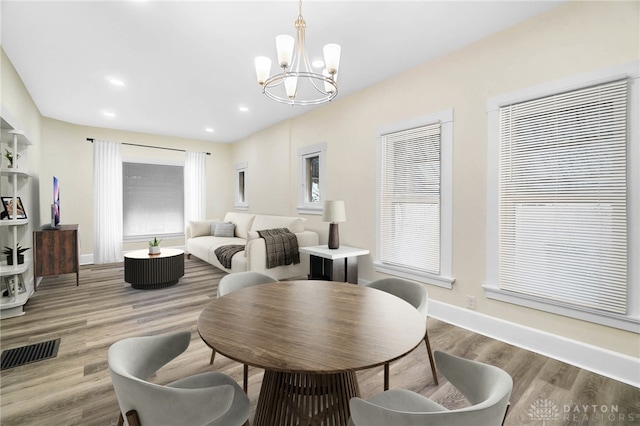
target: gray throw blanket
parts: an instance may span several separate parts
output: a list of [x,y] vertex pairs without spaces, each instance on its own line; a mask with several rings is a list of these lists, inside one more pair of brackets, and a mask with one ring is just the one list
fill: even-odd
[[277,228],[275,229],[261,230],[257,231],[260,237],[265,239],[266,249],[266,266],[268,269],[283,265],[296,264],[300,263],[300,258],[297,239],[296,235],[286,228]]
[[245,249],[245,245],[224,245],[226,246],[221,246],[215,249],[214,252],[219,260],[223,267],[227,268],[231,268],[232,261],[232,257],[237,253]]

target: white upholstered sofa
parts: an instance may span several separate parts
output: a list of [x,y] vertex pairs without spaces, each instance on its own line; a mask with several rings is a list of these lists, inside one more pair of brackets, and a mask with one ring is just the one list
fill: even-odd
[[[309,272],[309,257],[305,254],[300,253],[300,263],[267,268],[267,257],[265,240],[259,236],[258,231],[286,228],[295,235],[299,247],[319,245],[319,235],[315,232],[304,229],[304,218],[266,215],[232,212],[227,212],[223,220],[190,221],[186,231],[186,247],[188,256],[193,255],[227,272],[256,271],[267,273],[278,280],[306,276]],[[245,249],[233,255],[230,268],[224,267],[214,252],[219,246],[244,245]],[[229,231],[228,222],[233,224],[232,237]],[[219,231],[218,235],[228,236],[216,236],[216,226]]]

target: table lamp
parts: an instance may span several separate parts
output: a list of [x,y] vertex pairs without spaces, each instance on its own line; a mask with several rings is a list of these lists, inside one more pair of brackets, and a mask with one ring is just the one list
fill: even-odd
[[339,239],[338,222],[345,222],[346,218],[344,201],[325,201],[324,205],[322,221],[326,222],[330,222],[328,242],[328,249],[335,249],[339,248]]

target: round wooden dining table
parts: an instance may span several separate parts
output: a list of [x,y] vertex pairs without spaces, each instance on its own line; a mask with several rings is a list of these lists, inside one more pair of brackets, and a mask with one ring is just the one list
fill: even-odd
[[424,319],[413,306],[401,299],[382,291],[352,284],[324,281],[301,280],[263,284],[235,291],[209,303],[198,318],[198,332],[206,344],[217,352],[236,361],[265,369],[254,421],[255,426],[300,425],[347,425],[349,417],[349,399],[360,394],[355,371],[374,367],[398,359],[413,350],[424,338],[426,325]]

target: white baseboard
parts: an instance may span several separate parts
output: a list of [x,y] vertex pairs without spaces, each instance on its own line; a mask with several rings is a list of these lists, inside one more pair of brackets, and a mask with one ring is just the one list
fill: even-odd
[[429,299],[429,317],[437,319],[504,342],[578,367],[613,379],[640,388],[640,359],[595,346],[496,318],[467,309]]

